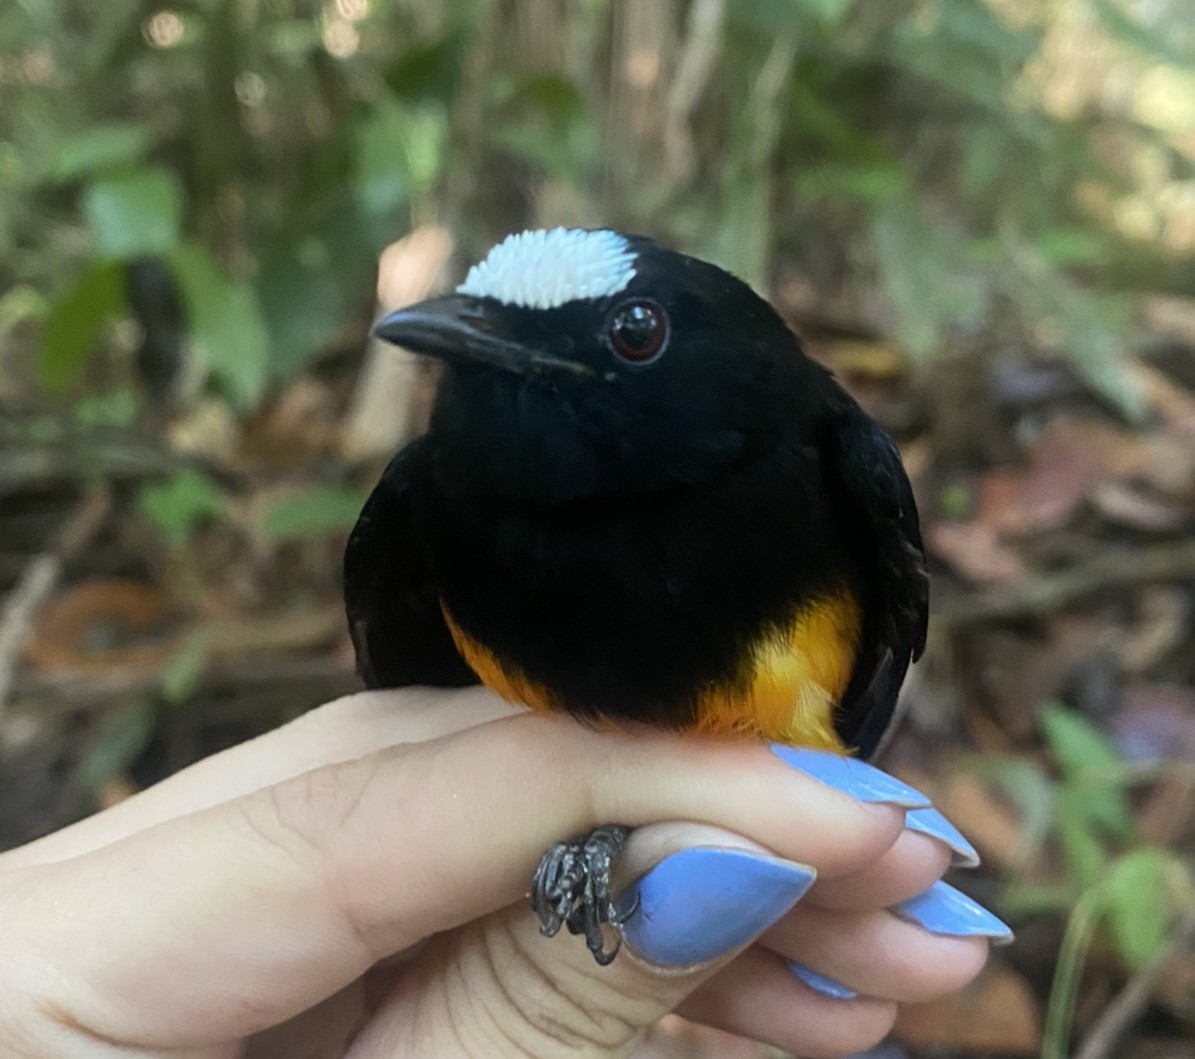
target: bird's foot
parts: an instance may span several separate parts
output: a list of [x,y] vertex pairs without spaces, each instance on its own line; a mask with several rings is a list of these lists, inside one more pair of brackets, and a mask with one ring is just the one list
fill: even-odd
[[[611,870],[613,862],[625,843],[630,830],[620,825],[608,825],[596,829],[586,836],[553,845],[543,856],[532,878],[531,907],[539,919],[541,934],[553,937],[564,924],[572,935],[582,934],[597,964],[605,966],[615,958],[621,943],[616,930],[635,910],[620,910],[610,895]],[[613,932],[617,936],[607,949],[607,935]]]

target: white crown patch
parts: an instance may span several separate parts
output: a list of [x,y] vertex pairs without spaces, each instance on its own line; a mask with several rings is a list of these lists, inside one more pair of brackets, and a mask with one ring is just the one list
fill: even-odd
[[532,230],[510,235],[491,249],[485,259],[472,267],[457,292],[468,296],[493,298],[509,305],[548,310],[574,300],[603,297],[624,290],[634,276],[635,254],[621,235],[607,230],[560,229]]

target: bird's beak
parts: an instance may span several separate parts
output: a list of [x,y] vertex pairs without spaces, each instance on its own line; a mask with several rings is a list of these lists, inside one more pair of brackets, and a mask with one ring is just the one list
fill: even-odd
[[469,297],[451,295],[426,301],[396,311],[384,317],[375,325],[374,332],[379,338],[419,354],[435,357],[449,364],[483,365],[526,375],[547,371],[564,371],[592,376],[593,372],[587,365],[557,357],[522,344],[506,336],[484,301]]

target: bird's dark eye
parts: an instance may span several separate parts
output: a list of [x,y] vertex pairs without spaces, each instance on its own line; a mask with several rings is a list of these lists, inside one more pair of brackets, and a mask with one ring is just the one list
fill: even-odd
[[621,358],[629,362],[642,364],[655,358],[663,347],[668,331],[667,318],[662,308],[654,303],[646,301],[634,301],[619,306],[610,317],[609,338],[612,349]]

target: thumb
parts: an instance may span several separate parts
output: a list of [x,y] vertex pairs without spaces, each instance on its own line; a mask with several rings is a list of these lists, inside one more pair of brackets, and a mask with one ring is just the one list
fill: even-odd
[[817,877],[813,867],[786,860],[735,834],[706,825],[667,822],[634,830],[620,859],[615,882],[624,916],[622,953],[608,966],[598,966],[582,941],[562,934],[545,942],[523,902],[433,939],[403,971],[390,994],[350,1053],[350,1059],[473,1057],[489,1059],[626,1056],[632,1052],[650,1028],[797,903]]

